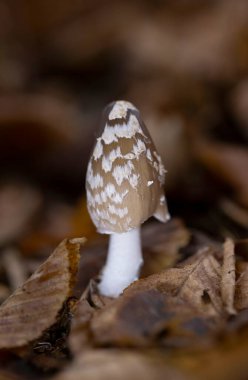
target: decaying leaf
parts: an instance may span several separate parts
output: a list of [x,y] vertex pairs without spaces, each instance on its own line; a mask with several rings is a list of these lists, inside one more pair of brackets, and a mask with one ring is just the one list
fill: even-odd
[[235,280],[235,263],[234,248],[234,244],[231,239],[227,239],[224,244],[223,251],[223,264],[222,269],[221,290],[221,294],[225,309],[230,314],[236,314],[234,307]]
[[151,353],[151,355],[133,352],[114,349],[108,350],[101,350],[92,350],[82,353],[70,367],[62,373],[56,376],[54,380],[97,380],[101,377],[101,380],[120,380],[133,379],[152,380],[150,379],[159,380],[169,379],[178,380],[184,380],[188,378],[181,373],[181,372],[165,363],[162,357],[156,358]]
[[41,336],[43,332],[55,323],[57,315],[66,299],[71,295],[78,267],[80,245],[84,242],[84,238],[65,240],[58,246],[50,257],[36,270],[32,276],[3,303],[0,308],[0,349],[8,349],[23,346]]
[[199,339],[204,337],[206,345],[212,337],[211,331],[215,326],[206,318],[201,316],[198,311],[182,299],[161,293],[157,290],[147,290],[145,291],[131,294],[111,304],[106,308],[96,313],[92,320],[90,325],[93,336],[93,341],[98,345],[111,345],[120,347],[124,346],[139,347],[144,347],[158,345],[173,347],[193,346],[196,340],[200,347]]
[[179,335],[181,339],[181,345],[192,344],[192,338],[202,336],[216,329],[214,318],[217,322],[219,316],[222,312],[223,306],[220,290],[221,276],[221,266],[215,258],[212,251],[205,251],[198,254],[194,261],[181,267],[168,269],[160,273],[149,276],[134,283],[125,290],[122,296],[97,310],[91,312],[90,329],[93,335],[93,342],[102,345],[133,346],[137,347],[150,345],[159,340],[163,334],[162,344],[177,345]]
[[[225,322],[225,314],[236,314],[234,307],[235,270],[234,243],[229,239],[224,243],[222,251],[216,253],[212,248],[204,249],[183,262],[177,267],[168,269],[135,282],[126,289],[120,298],[109,303],[100,305],[96,308],[91,304],[90,318],[87,322],[90,326],[94,342],[101,345],[128,346],[140,347],[152,344],[159,339],[163,345],[177,345],[180,340],[180,345],[193,344],[193,338],[201,336],[207,342],[213,334],[222,329]],[[223,252],[223,265],[221,261],[221,252]],[[160,338],[163,333],[163,339]]]

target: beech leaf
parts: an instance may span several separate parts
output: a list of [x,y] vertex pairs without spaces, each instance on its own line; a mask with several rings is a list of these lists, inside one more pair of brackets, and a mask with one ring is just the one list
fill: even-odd
[[[194,256],[193,262],[185,263],[180,266],[174,268],[170,268],[158,274],[153,275],[134,283],[124,292],[124,294],[131,291],[139,291],[142,289],[157,289],[163,293],[174,296],[183,300],[200,312],[210,316],[218,315],[222,310],[222,301],[220,291],[221,267],[219,263],[215,258],[211,249],[204,249]],[[204,301],[208,297],[208,302]]]
[[7,349],[21,347],[40,337],[45,330],[55,323],[56,318],[66,299],[71,295],[75,280],[75,278],[78,268],[80,243],[81,245],[84,241],[83,237],[78,239],[67,239],[62,242],[45,262],[34,272],[32,276],[3,303],[0,308],[0,349]]
[[208,332],[210,340],[212,336],[210,330],[215,330],[220,316],[223,311],[223,304],[220,291],[221,275],[221,267],[211,250],[204,250],[197,255],[194,261],[181,267],[167,269],[160,273],[149,276],[134,283],[125,290],[122,296],[92,313],[90,324],[94,341],[98,344],[104,345],[109,344],[120,346],[147,346],[157,339],[161,339],[161,333],[167,332],[162,344],[178,345],[178,336],[182,337],[180,345],[191,345],[192,337],[205,336]]
[[221,290],[221,294],[224,306],[226,310],[229,314],[236,314],[234,307],[235,280],[235,265],[234,244],[231,239],[227,239],[224,244],[223,251],[223,264],[222,269]]
[[119,350],[115,349],[107,350],[95,349],[97,350],[89,350],[78,356],[71,366],[61,373],[56,376],[53,380],[100,380],[124,380],[128,379],[147,380],[153,379],[154,380],[170,379],[177,380],[186,380],[187,376],[184,375],[178,370],[169,366],[162,358],[156,359],[150,355],[144,354],[137,352],[132,352],[125,350]]

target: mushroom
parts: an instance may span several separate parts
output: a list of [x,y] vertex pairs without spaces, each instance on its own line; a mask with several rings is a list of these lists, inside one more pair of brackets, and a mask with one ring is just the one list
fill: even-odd
[[165,170],[160,157],[156,150],[149,133],[141,118],[138,110],[128,101],[117,101],[108,105],[103,112],[101,134],[97,139],[88,166],[86,177],[86,183],[87,205],[89,213],[99,233],[110,234],[110,240],[106,264],[103,269],[99,286],[100,293],[105,296],[118,297],[126,287],[138,278],[140,268],[143,262],[142,255],[140,233],[140,225],[152,215],[162,222],[166,222],[170,218],[167,207],[164,191]]

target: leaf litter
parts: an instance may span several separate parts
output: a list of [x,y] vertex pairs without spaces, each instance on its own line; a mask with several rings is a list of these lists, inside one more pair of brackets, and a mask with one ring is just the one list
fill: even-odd
[[[209,243],[207,239],[195,239],[179,220],[173,220],[167,231],[166,225],[162,234],[160,224],[157,231],[159,251],[171,252],[171,260],[164,262],[164,269],[159,271],[158,258],[154,253],[157,249],[145,248],[146,268],[141,279],[136,281],[127,288],[119,298],[115,299],[101,296],[98,292],[98,277],[92,278],[79,300],[72,295],[79,263],[79,249],[84,239],[64,240],[42,266],[0,306],[0,339],[1,349],[12,351],[44,371],[60,369],[67,363],[68,368],[56,376],[57,380],[84,378],[95,379],[98,375],[101,367],[103,379],[108,376],[122,379],[121,369],[126,367],[140,378],[149,378],[148,375],[159,379],[168,374],[172,373],[175,379],[188,379],[188,367],[180,362],[179,369],[175,371],[174,360],[181,357],[183,351],[186,358],[188,352],[194,352],[195,356],[206,354],[219,347],[224,337],[235,336],[248,322],[248,316],[246,312],[248,295],[248,266],[246,254],[235,256],[235,242],[229,238],[222,245]],[[88,266],[95,266],[94,260],[98,260],[99,256],[93,253],[100,251],[96,244],[84,248],[86,255],[92,255],[91,261],[86,261]],[[148,241],[156,234],[156,227],[151,223],[151,232],[147,231]],[[246,252],[243,241],[237,241],[237,251]],[[78,276],[87,276],[81,263]],[[192,252],[185,256],[183,251]],[[76,296],[80,289],[76,287]],[[156,237],[153,245],[156,247]],[[153,241],[149,241],[152,248]]]
[[83,239],[73,239],[69,240],[65,240],[58,246],[50,257],[35,271],[31,277],[8,298],[0,307],[0,349],[9,349],[24,346],[33,341],[41,336],[43,332],[55,323],[58,314],[64,303],[71,294],[75,282],[75,278],[78,268],[80,243],[83,243]]
[[165,347],[204,348],[214,345],[227,329],[230,317],[234,317],[236,313],[236,300],[242,299],[242,303],[247,298],[247,294],[243,294],[238,288],[240,281],[246,277],[246,271],[236,281],[235,272],[235,261],[234,242],[228,238],[220,249],[205,246],[197,250],[195,254],[177,264],[176,266],[150,275],[131,284],[118,299],[109,299],[98,294],[96,281],[93,281],[78,303],[78,307],[72,327],[72,332],[69,338],[72,349],[75,354],[88,347],[145,347]]

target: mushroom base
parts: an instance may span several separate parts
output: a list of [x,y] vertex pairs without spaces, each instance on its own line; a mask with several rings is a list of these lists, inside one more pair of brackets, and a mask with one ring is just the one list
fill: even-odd
[[111,297],[117,297],[122,293],[124,289],[134,281],[138,279],[139,271],[143,261],[141,248],[140,229],[138,228],[125,233],[117,233],[110,235],[110,240],[107,261],[102,273],[101,280],[99,286],[100,294]]

